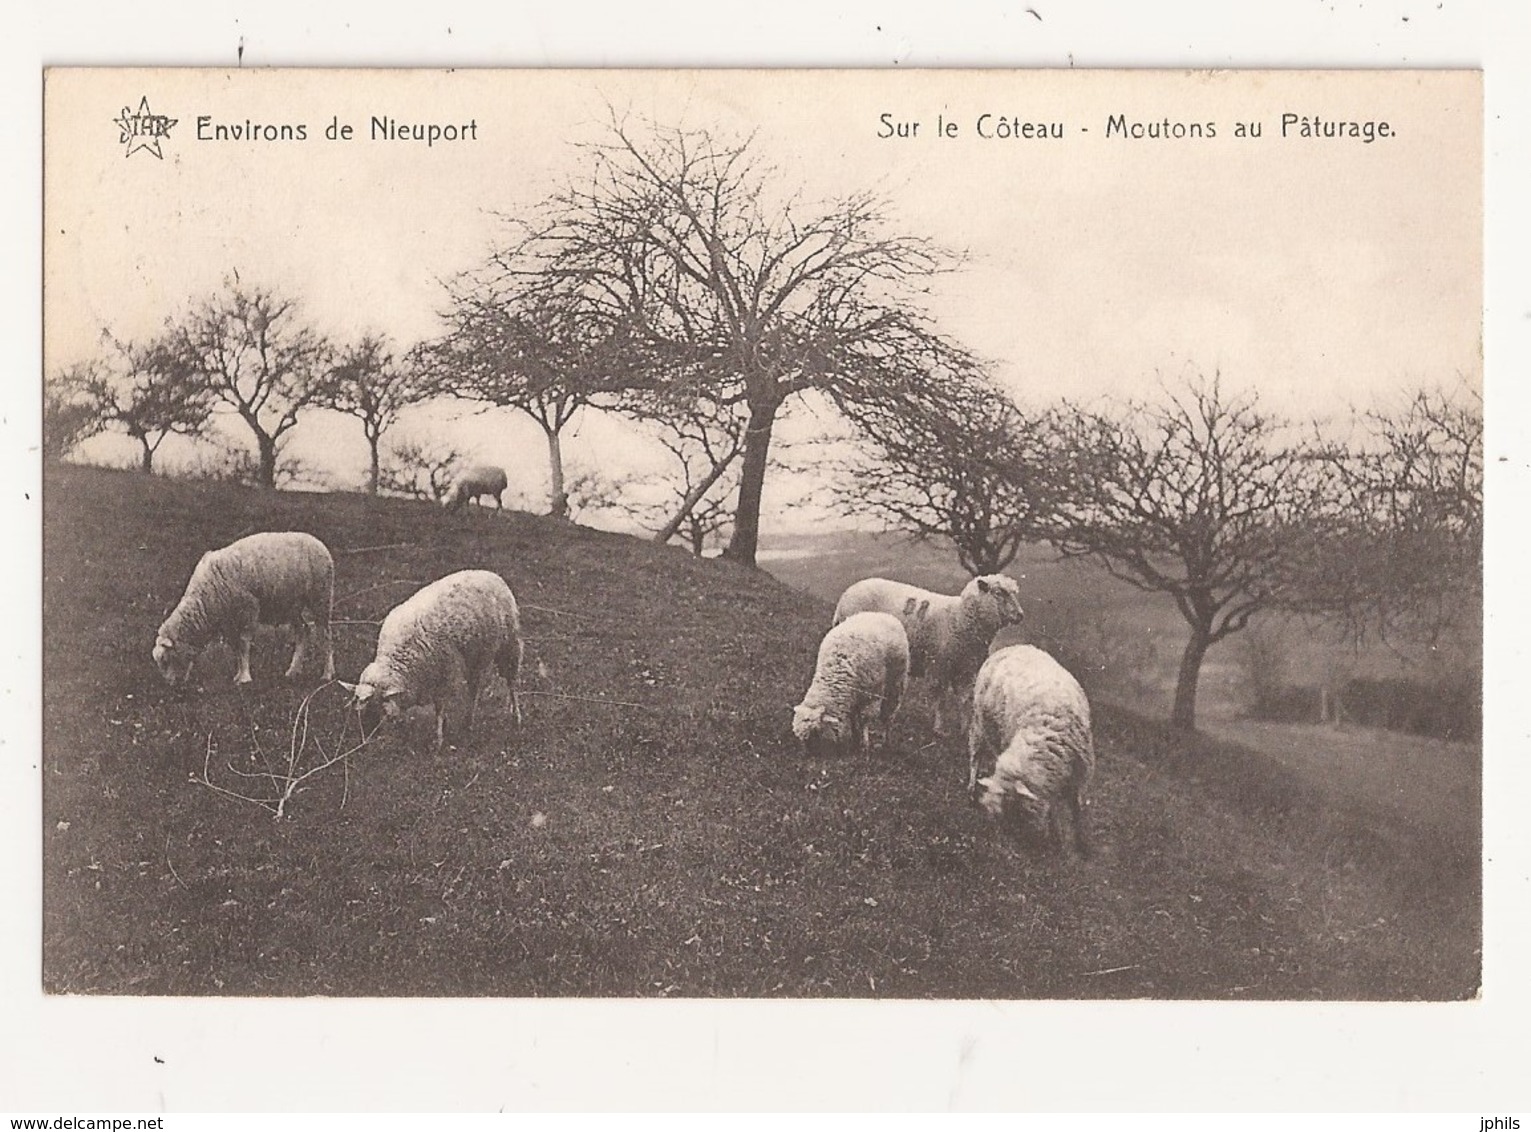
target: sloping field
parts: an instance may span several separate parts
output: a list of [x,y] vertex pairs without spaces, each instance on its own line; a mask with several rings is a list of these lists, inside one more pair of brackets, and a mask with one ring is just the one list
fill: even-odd
[[[1002,839],[966,799],[963,751],[931,741],[927,702],[915,696],[881,760],[809,761],[794,751],[788,727],[829,611],[761,572],[543,518],[477,512],[457,519],[413,501],[275,493],[66,467],[46,479],[44,621],[44,983],[51,992],[196,994],[1315,998],[1465,998],[1477,992],[1480,909],[1478,855],[1354,797],[1331,797],[1267,757],[1210,740],[1183,741],[1119,710],[1098,712],[1097,857],[1033,860]],[[338,669],[352,679],[371,655],[377,619],[418,584],[469,565],[501,571],[523,603],[528,638],[528,724],[516,732],[498,686],[462,747],[431,755],[427,720],[417,719],[307,782],[284,818],[210,790],[197,776],[253,794],[262,768],[285,757],[302,688],[280,680],[287,653],[275,634],[257,643],[254,686],[234,689],[232,655],[212,648],[184,696],[165,688],[148,658],[154,630],[202,551],[257,529],[306,529],[327,541],[337,558]],[[331,685],[313,697],[312,729],[330,741],[344,723],[342,691]]]
[[[1273,722],[1249,718],[1245,638],[1239,634],[1212,648],[1203,666],[1198,698],[1198,727],[1218,740],[1260,752],[1324,795],[1380,809],[1401,820],[1430,827],[1431,836],[1449,841],[1464,853],[1476,853],[1480,835],[1481,745],[1362,726]],[[1092,694],[1159,720],[1167,717],[1187,631],[1169,597],[1141,592],[1083,561],[1063,561],[1045,547],[1026,546],[1008,572],[1020,577],[1027,623],[1013,633],[1077,663],[1087,661],[1102,667],[1079,672]],[[966,579],[952,552],[941,545],[913,543],[896,535],[838,532],[797,536],[763,563],[775,577],[831,604],[847,584],[865,576],[883,575],[955,593]],[[1412,668],[1392,646],[1376,640],[1353,646],[1332,630],[1294,620],[1273,626],[1290,679],[1322,684],[1336,672],[1429,678],[1428,668],[1449,645],[1416,650],[1427,662]],[[1475,664],[1468,640],[1449,642],[1455,665]]]

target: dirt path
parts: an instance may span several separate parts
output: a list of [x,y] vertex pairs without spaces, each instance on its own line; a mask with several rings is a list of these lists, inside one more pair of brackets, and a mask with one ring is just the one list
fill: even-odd
[[1316,785],[1395,813],[1409,822],[1426,826],[1456,842],[1473,843],[1480,829],[1481,778],[1480,751],[1476,745],[1438,740],[1377,729],[1348,726],[1308,725],[1242,720],[1205,720],[1201,729],[1213,736],[1263,752]]

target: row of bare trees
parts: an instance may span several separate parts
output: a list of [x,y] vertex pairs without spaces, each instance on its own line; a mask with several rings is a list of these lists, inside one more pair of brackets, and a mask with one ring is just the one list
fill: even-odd
[[116,428],[139,444],[141,469],[152,472],[156,454],[168,436],[204,436],[216,412],[234,415],[248,428],[256,451],[255,477],[260,486],[275,487],[281,449],[303,413],[312,408],[332,409],[359,418],[371,451],[369,490],[378,490],[380,440],[405,408],[432,395],[414,367],[396,358],[385,338],[370,335],[349,346],[334,346],[302,320],[296,300],[261,287],[243,284],[235,273],[219,293],[205,299],[149,342],[123,342],[106,336],[104,356],[63,371],[50,383],[45,401],[44,444],[48,455],[59,455],[95,432]]
[[1083,406],[1064,402],[1029,416],[999,390],[969,387],[981,401],[950,412],[921,403],[905,410],[851,411],[867,445],[837,477],[830,495],[842,511],[918,537],[948,541],[967,570],[989,572],[1006,568],[1025,543],[1050,543],[1062,557],[1088,559],[1128,585],[1172,599],[1188,628],[1170,720],[1180,727],[1193,728],[1199,674],[1208,649],[1271,611],[1336,618],[1358,636],[1368,632],[1427,640],[1476,617],[1481,600],[1483,462],[1481,401],[1470,388],[1419,391],[1400,409],[1369,408],[1342,422],[1292,421],[1266,410],[1255,391],[1230,392],[1218,377],[1193,377],[1162,387],[1158,399]]
[[[943,373],[959,373],[972,363],[959,348],[936,331],[923,308],[924,289],[956,260],[929,241],[891,231],[882,201],[865,192],[822,203],[808,202],[759,159],[751,142],[722,143],[707,132],[655,127],[638,134],[614,120],[607,140],[587,147],[583,172],[515,227],[513,238],[451,284],[443,335],[407,350],[407,365],[395,365],[378,342],[364,342],[342,358],[297,318],[290,300],[233,282],[146,351],[166,364],[154,377],[190,391],[186,419],[158,421],[171,431],[194,432],[210,404],[236,414],[247,424],[258,452],[260,483],[271,485],[282,440],[309,406],[339,408],[362,417],[375,457],[396,405],[440,392],[518,410],[536,423],[548,440],[552,513],[567,512],[561,437],[582,409],[597,405],[642,421],[677,458],[684,486],[658,532],[670,536],[692,523],[695,509],[733,512],[729,556],[753,564],[758,544],[761,502],[779,414],[811,390],[842,406],[917,394]],[[725,487],[734,493],[731,506],[718,501]]]

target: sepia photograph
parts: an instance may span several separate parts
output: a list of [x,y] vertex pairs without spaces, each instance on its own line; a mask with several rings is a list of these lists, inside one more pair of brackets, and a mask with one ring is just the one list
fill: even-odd
[[1474,1001],[1483,983],[1483,79],[1478,71],[309,71],[53,68],[44,76],[42,982],[45,995],[968,1000]]

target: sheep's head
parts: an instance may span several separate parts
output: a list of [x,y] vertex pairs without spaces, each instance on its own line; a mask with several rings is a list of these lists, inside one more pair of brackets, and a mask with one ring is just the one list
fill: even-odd
[[376,730],[385,716],[390,719],[399,719],[408,705],[404,703],[403,692],[383,673],[378,672],[375,665],[369,665],[354,684],[340,680],[341,687],[352,694],[351,706],[358,711],[364,733],[369,734]]
[[844,717],[826,712],[823,707],[800,704],[793,709],[793,733],[808,754],[817,755],[831,753],[842,748],[846,744],[849,728]]
[[1000,821],[1002,827],[1024,841],[1038,843],[1043,839],[1048,828],[1051,808],[1048,802],[1021,783],[1013,780],[1002,783],[996,781],[997,776],[978,779],[978,785],[982,790],[978,800],[986,811]]
[[999,625],[1021,624],[1025,616],[1019,598],[1019,586],[1015,579],[1002,575],[995,574],[978,577],[971,581],[964,594],[975,593],[992,602],[999,615]]
[[152,652],[153,660],[165,681],[172,687],[185,684],[188,680],[197,651],[184,642],[177,642],[162,629],[157,635]]

